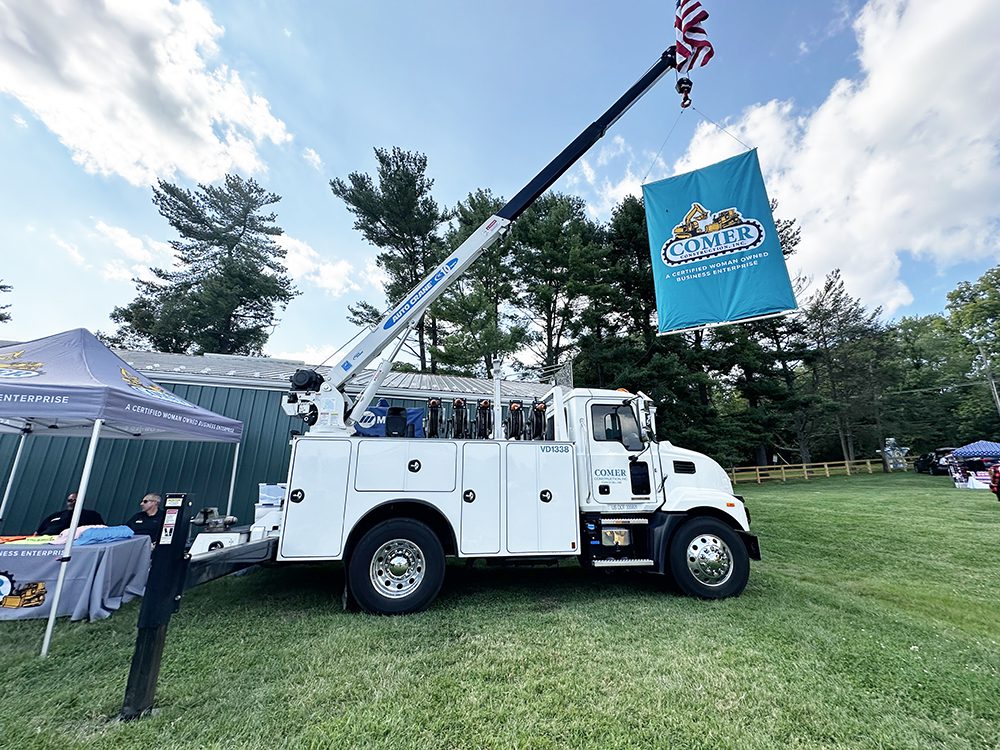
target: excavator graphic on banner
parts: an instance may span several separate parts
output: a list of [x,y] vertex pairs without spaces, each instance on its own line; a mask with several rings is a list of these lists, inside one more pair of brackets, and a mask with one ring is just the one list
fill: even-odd
[[0,607],[7,608],[23,608],[40,606],[44,603],[46,592],[45,582],[31,582],[18,587],[12,574],[5,571],[0,571],[0,598]]
[[700,203],[694,202],[689,212],[685,215],[684,220],[673,229],[673,239],[686,239],[701,234],[722,230],[740,224],[742,220],[737,210],[732,208],[722,210],[712,216],[712,221],[705,226],[701,223],[709,218],[709,213]]

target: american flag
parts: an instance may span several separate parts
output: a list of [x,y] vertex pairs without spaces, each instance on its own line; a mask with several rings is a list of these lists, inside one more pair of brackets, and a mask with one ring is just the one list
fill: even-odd
[[690,72],[693,68],[706,65],[715,53],[702,25],[709,15],[698,0],[677,0],[675,23],[677,72]]

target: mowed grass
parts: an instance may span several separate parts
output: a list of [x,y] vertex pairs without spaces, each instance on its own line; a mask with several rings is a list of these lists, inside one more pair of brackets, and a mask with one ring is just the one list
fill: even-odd
[[171,623],[153,717],[130,723],[117,722],[134,641],[138,603],[130,604],[108,621],[90,624],[59,623],[49,659],[37,658],[44,622],[0,623],[0,747],[572,748],[997,748],[1000,744],[1000,505],[988,491],[954,491],[947,478],[911,474],[830,479],[738,488],[747,498],[764,555],[742,597],[720,602],[695,601],[667,591],[655,576],[589,573],[569,564],[553,568],[450,568],[443,593],[429,611],[409,618],[379,618],[340,610],[340,566],[276,567],[217,581],[191,591]]

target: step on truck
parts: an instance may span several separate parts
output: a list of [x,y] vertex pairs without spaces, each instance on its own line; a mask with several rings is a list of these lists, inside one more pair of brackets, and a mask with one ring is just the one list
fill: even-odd
[[[711,458],[656,438],[654,403],[643,394],[609,390],[552,388],[546,397],[530,405],[502,403],[498,389],[477,408],[476,429],[437,431],[438,410],[432,408],[426,437],[360,437],[354,427],[376,395],[404,341],[428,306],[489,247],[506,233],[516,218],[574,163],[664,74],[676,68],[673,46],[664,52],[646,73],[519,192],[425,278],[325,376],[312,369],[298,370],[282,407],[305,421],[306,432],[293,438],[287,493],[275,544],[277,562],[344,561],[349,595],[368,613],[410,614],[428,607],[441,589],[447,557],[526,561],[575,557],[586,567],[631,568],[671,577],[683,592],[706,599],[739,595],[748,581],[750,559],[761,559],[757,539],[750,532],[750,517],[723,469]],[[384,356],[356,401],[345,394],[345,385],[379,357]],[[685,96],[691,89],[690,80],[680,78],[676,89]]]

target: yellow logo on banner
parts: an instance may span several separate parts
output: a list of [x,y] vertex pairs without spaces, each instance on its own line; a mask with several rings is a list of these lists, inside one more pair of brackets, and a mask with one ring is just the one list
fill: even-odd
[[129,372],[123,368],[120,368],[121,375],[123,380],[131,389],[148,396],[172,403],[184,405],[191,405],[189,403],[172,393],[155,384],[148,385],[144,384],[141,378]]
[[672,235],[661,248],[661,257],[665,263],[673,265],[751,249],[760,245],[764,238],[764,230],[760,223],[752,219],[745,219],[734,206],[711,215],[700,203],[694,202],[682,222],[673,228]]
[[0,354],[0,378],[20,378],[33,377],[42,374],[43,363],[39,362],[20,360],[24,355],[24,350],[5,354]]
[[46,587],[44,582],[32,582],[18,586],[10,572],[0,572],[0,605],[4,608],[18,608],[37,607],[44,603],[46,594]]

